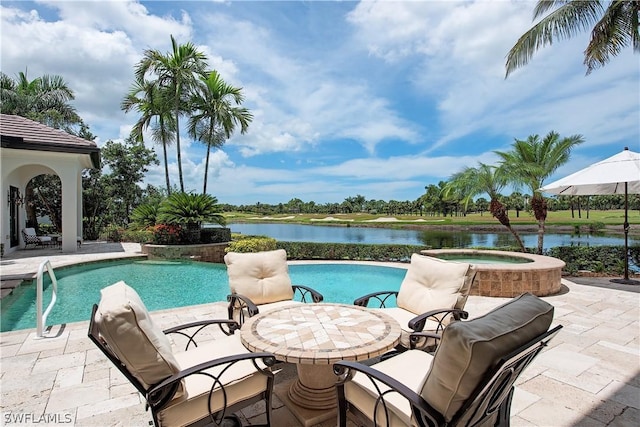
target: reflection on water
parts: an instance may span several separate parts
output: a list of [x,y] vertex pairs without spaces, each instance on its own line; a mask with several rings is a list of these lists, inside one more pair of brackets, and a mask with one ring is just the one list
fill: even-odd
[[[499,247],[517,246],[513,236],[508,232],[480,232],[433,230],[419,230],[380,228],[302,225],[298,224],[273,224],[263,223],[255,224],[233,223],[229,225],[232,232],[250,235],[264,235],[272,237],[280,241],[296,241],[348,243],[389,244],[398,244],[421,245],[433,248]],[[567,234],[545,233],[544,242],[544,248],[560,246],[600,246],[605,245],[620,246],[624,244],[624,238],[620,236],[597,235],[587,234]],[[526,247],[537,247],[537,233],[519,233]],[[629,245],[640,244],[640,240],[629,238]]]

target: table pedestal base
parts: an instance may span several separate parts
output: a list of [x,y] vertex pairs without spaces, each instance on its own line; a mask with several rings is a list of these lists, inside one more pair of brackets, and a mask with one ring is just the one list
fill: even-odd
[[331,419],[337,420],[337,410],[336,408],[329,410],[315,410],[302,407],[293,402],[289,397],[289,391],[291,387],[297,380],[293,380],[274,385],[274,393],[287,408],[295,418],[299,421],[301,426],[306,427],[311,427]]
[[329,419],[337,417],[337,397],[335,385],[337,378],[333,372],[333,365],[311,365],[297,364],[298,378],[290,382],[275,387],[275,392],[296,418],[306,427],[317,424]]

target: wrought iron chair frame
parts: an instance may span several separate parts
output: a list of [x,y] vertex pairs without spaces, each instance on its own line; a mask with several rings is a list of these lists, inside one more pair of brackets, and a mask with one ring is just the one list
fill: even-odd
[[[229,319],[234,319],[234,313],[238,312],[238,319],[236,319],[240,326],[244,323],[245,317],[253,317],[259,313],[259,308],[249,297],[236,293],[227,295],[228,307],[228,313]],[[299,302],[306,303],[318,303],[323,301],[323,295],[311,288],[303,285],[291,285],[294,294],[292,300],[296,300],[297,296]]]
[[[94,304],[90,321],[88,336],[91,340],[134,386],[143,396],[147,403],[147,409],[151,409],[154,425],[160,426],[157,415],[172,399],[179,387],[181,380],[191,375],[205,375],[212,379],[212,385],[209,396],[215,391],[216,387],[222,391],[225,404],[223,409],[216,413],[211,413],[211,398],[209,398],[209,414],[192,425],[209,425],[220,426],[225,419],[233,418],[233,413],[251,404],[265,400],[267,426],[271,425],[272,415],[272,396],[274,381],[274,375],[270,368],[276,361],[274,356],[269,353],[250,353],[234,355],[211,360],[191,367],[165,379],[159,383],[147,388],[131,373],[120,359],[111,351],[106,343],[100,336],[94,320],[98,305]],[[247,360],[251,360],[257,371],[267,376],[267,386],[264,392],[230,406],[226,406],[226,393],[223,382],[219,379],[233,364]],[[213,319],[184,324],[164,330],[165,334],[179,334],[187,339],[185,351],[192,345],[197,348],[196,335],[208,326],[217,325],[226,336],[232,335],[240,327],[237,322],[225,319]],[[229,365],[215,375],[207,371],[212,367]],[[190,334],[184,330],[191,328],[198,328]],[[258,361],[262,362],[266,367],[259,367]]]
[[[361,413],[349,405],[345,395],[344,385],[358,372],[367,376],[378,392],[373,420],[377,419],[378,410],[383,410],[388,416],[388,410],[384,395],[395,392],[400,394],[410,402],[412,413],[412,417],[419,427],[454,426],[461,426],[461,420],[466,420],[464,425],[476,426],[498,413],[495,426],[510,426],[510,411],[515,382],[519,375],[535,358],[563,326],[559,325],[532,340],[500,359],[496,366],[487,372],[485,376],[465,403],[449,422],[445,421],[444,417],[426,402],[423,397],[393,378],[371,367],[355,362],[339,362],[334,365],[334,372],[339,378],[337,386],[338,401],[338,426],[346,427],[348,409],[364,418],[377,427],[377,422],[371,421],[371,417]],[[378,383],[386,385],[389,389],[382,392]],[[387,427],[389,422],[387,417]]]

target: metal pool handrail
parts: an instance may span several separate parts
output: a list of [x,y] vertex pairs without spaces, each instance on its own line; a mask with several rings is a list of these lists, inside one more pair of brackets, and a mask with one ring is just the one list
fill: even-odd
[[[47,316],[51,311],[57,300],[57,280],[52,266],[49,260],[47,259],[40,264],[37,274],[37,311],[36,315],[37,325],[37,337],[39,338],[43,337],[43,330],[46,323]],[[52,296],[51,301],[43,314],[42,310],[43,302],[43,276],[45,268],[52,282]]]

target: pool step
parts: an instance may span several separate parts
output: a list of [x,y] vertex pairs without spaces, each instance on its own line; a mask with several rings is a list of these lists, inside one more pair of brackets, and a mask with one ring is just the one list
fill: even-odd
[[9,279],[8,280],[4,280],[0,281],[0,299],[4,298],[6,296],[11,294],[15,288],[19,287],[23,280]]

